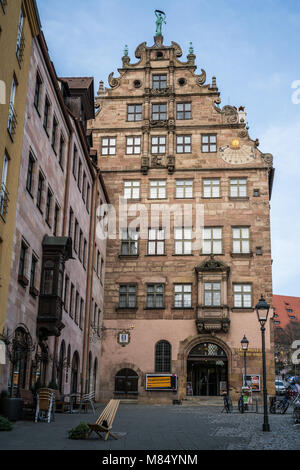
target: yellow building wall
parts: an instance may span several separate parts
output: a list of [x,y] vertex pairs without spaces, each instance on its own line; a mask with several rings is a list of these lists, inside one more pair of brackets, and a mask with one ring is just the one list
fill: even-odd
[[[32,42],[32,38],[40,32],[40,23],[34,0],[14,0],[8,1],[4,9],[0,6],[0,26],[1,30],[0,39],[0,185],[2,181],[4,156],[6,152],[9,160],[6,186],[9,200],[6,214],[4,218],[0,215],[0,335],[5,325],[7,301],[9,292],[10,270],[15,222],[20,162],[23,137],[25,109]],[[8,131],[8,120],[12,81],[14,76],[17,82],[17,87],[15,97],[15,110],[17,118],[17,124],[15,133],[12,139]],[[21,8],[23,8],[24,17],[23,32],[25,43],[22,62],[19,64],[16,53],[18,28]]]

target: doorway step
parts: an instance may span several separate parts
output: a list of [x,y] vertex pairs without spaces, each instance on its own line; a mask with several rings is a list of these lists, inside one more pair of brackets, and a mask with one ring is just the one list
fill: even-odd
[[120,403],[123,404],[138,404],[138,399],[120,399]]
[[183,399],[182,404],[184,406],[223,406],[224,401],[222,397],[217,397],[219,396],[214,397],[210,397],[204,396],[202,397],[198,396],[196,397],[186,397],[186,399]]

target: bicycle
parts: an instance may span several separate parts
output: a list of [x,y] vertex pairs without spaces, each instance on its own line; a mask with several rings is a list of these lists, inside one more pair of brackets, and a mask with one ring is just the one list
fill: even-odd
[[231,398],[230,398],[228,393],[227,393],[223,395],[224,405],[222,412],[223,413],[225,409],[226,413],[231,413],[233,409],[233,407],[232,403]]
[[245,413],[243,412],[248,411],[248,401],[246,404],[244,397],[246,397],[248,396],[243,393],[243,389],[242,387],[241,395],[238,401],[238,409],[240,413]]
[[281,414],[285,414],[291,404],[293,405],[297,400],[299,398],[299,394],[294,394],[296,393],[292,391],[288,391],[282,400],[277,399],[275,396],[270,405],[269,410],[271,414],[275,414],[278,412]]

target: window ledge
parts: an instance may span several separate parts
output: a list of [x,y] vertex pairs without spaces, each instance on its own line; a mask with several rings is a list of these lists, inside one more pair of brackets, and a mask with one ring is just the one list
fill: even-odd
[[166,254],[147,254],[143,256],[147,257],[164,257],[168,255]]
[[255,310],[252,306],[252,308],[241,308],[234,307],[230,310],[232,310],[232,312],[253,312]]
[[29,282],[29,281],[24,275],[19,275],[18,278],[19,285],[20,283],[24,289],[25,288],[28,286]]
[[28,194],[29,194],[33,201],[34,199],[34,197],[28,188],[26,186],[26,190]]
[[176,257],[174,256],[183,257],[192,257],[196,255],[192,254],[174,254],[171,256]]
[[37,298],[39,294],[39,291],[34,287],[30,287],[30,288],[29,292],[32,297]]
[[155,310],[153,311],[157,310],[156,311],[160,310],[164,310],[167,308],[164,306],[162,307],[144,307],[144,310],[153,310],[151,311]]
[[39,110],[35,103],[34,102],[34,107],[37,112],[39,116],[40,118],[41,116],[40,111]]
[[253,257],[253,252],[248,252],[250,253],[231,253],[231,257],[234,258],[248,258]]
[[127,313],[126,312],[138,311],[138,307],[118,307],[120,306],[116,307],[116,311],[119,312],[123,313],[123,312]]
[[175,306],[170,309],[175,310],[177,311],[180,310],[194,310],[194,307],[190,306],[192,307],[175,307]]
[[225,253],[211,253],[207,254],[203,253],[200,253],[200,256],[210,257],[212,255],[216,257],[221,256],[225,256]]
[[245,201],[249,200],[249,197],[245,196],[247,197],[235,197],[229,196],[229,198],[227,199],[234,201]]
[[119,255],[119,259],[138,259],[139,257],[139,255]]

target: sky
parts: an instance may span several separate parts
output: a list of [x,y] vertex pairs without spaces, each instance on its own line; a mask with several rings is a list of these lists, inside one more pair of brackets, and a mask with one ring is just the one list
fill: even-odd
[[134,53],[137,46],[144,41],[151,47],[155,33],[155,9],[163,10],[167,16],[167,24],[163,28],[164,44],[169,44],[173,41],[179,43],[183,50],[182,61],[188,53],[189,43],[193,43],[199,74],[202,67],[207,73],[207,82],[211,83],[211,77],[216,76],[223,105],[246,106],[251,139],[259,138],[261,151],[273,154],[276,172],[271,203],[272,252],[273,264],[273,292],[279,295],[300,296],[300,216],[299,152],[300,146],[300,67],[299,62],[300,24],[300,0],[294,0],[179,0],[37,0],[43,28],[51,58],[55,65],[58,76],[94,76],[96,93],[101,79],[107,84],[108,75],[113,71],[117,77],[124,49],[127,44],[132,62],[136,61]]

